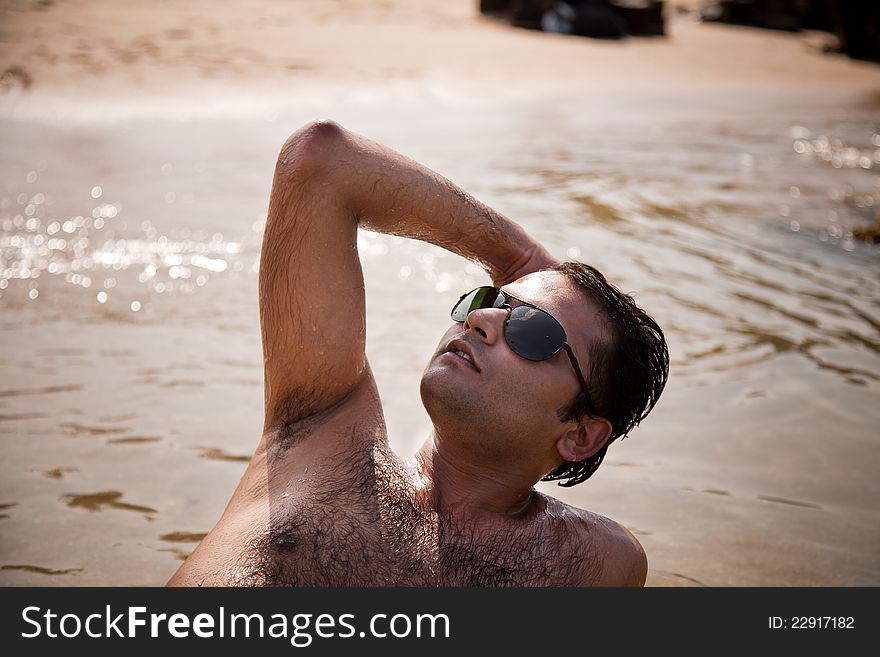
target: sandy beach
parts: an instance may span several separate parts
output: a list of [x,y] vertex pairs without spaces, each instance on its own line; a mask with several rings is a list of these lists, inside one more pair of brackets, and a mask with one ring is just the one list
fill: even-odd
[[[672,359],[671,381],[653,416],[613,449],[595,478],[570,490],[541,483],[540,490],[618,520],[635,533],[648,552],[650,586],[877,586],[880,582],[880,435],[880,285],[878,247],[853,239],[853,229],[874,219],[880,199],[880,66],[823,51],[834,38],[821,32],[791,33],[700,23],[686,11],[698,2],[667,2],[667,36],[608,42],[517,29],[478,14],[476,2],[340,1],[180,3],[42,0],[0,3],[0,373],[0,585],[162,585],[218,518],[258,441],[262,410],[262,373],[256,275],[272,169],[279,144],[302,123],[325,115],[424,162],[525,226],[556,255],[592,262],[654,314],[667,331]],[[471,263],[421,243],[364,233],[359,240],[368,298],[368,352],[382,395],[392,444],[401,454],[415,451],[430,427],[417,395],[419,375],[447,320],[447,304],[485,278]],[[388,314],[370,313],[395,300]],[[438,309],[417,301],[436,296]]]
[[505,98],[576,96],[590,99],[610,93],[658,91],[797,91],[871,98],[877,93],[877,66],[821,51],[836,39],[824,32],[794,34],[706,23],[678,10],[699,8],[699,1],[666,2],[667,37],[605,42],[512,28],[500,20],[479,15],[475,1],[459,0],[445,3],[353,0],[330,2],[307,0],[291,6],[268,2],[230,1],[220,11],[208,0],[166,5],[138,0],[122,4],[90,0],[86,2],[7,2],[2,9],[3,40],[0,44],[7,93],[27,89],[19,100],[29,107],[60,102],[91,105],[127,102],[189,100],[230,100],[230,95],[289,97],[316,89],[357,89],[375,93],[377,88],[431,86]]

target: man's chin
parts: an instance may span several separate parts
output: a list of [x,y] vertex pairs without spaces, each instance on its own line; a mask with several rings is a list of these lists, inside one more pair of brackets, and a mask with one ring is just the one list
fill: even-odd
[[473,386],[468,386],[461,373],[447,367],[437,366],[432,363],[423,373],[420,384],[420,395],[425,409],[434,421],[451,413],[459,413],[475,405],[476,395]]

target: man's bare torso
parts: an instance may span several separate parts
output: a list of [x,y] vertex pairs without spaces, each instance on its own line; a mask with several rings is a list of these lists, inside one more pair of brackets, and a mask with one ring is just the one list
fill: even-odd
[[332,412],[281,429],[265,439],[266,449],[255,457],[220,522],[170,582],[177,585],[302,586],[560,586],[613,583],[615,548],[627,547],[616,523],[535,492],[526,512],[515,517],[472,517],[459,508],[438,511],[431,499],[431,483],[422,481],[412,465],[404,462],[389,448],[382,416],[367,400],[355,398]]

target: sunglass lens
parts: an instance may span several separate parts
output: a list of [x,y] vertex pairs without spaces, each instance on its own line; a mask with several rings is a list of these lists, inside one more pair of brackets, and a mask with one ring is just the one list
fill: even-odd
[[454,306],[451,315],[453,321],[461,323],[465,321],[470,312],[481,308],[500,307],[504,304],[506,300],[503,293],[497,288],[487,286],[483,286],[473,290],[461,298],[458,303]]
[[508,344],[515,353],[529,360],[538,361],[549,358],[559,351],[565,341],[565,332],[559,323],[547,313],[539,309],[528,306],[517,306],[511,312],[505,327],[505,337]]

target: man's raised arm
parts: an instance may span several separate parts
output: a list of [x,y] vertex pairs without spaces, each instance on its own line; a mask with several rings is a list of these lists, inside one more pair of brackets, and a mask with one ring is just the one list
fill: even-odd
[[276,167],[262,250],[260,272],[260,310],[265,372],[265,432],[281,423],[295,422],[342,402],[361,385],[374,386],[365,357],[365,310],[363,277],[357,252],[357,227],[431,242],[481,264],[498,286],[555,263],[543,247],[514,222],[486,206],[437,173],[385,147],[343,129],[333,122],[311,123],[293,134],[283,146]]

